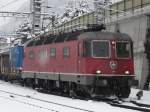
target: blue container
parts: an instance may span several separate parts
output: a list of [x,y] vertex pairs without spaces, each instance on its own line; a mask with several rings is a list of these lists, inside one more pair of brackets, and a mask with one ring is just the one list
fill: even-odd
[[18,70],[22,69],[23,61],[23,52],[24,54],[23,46],[17,45],[13,47],[10,49],[10,59],[11,67],[17,70]]

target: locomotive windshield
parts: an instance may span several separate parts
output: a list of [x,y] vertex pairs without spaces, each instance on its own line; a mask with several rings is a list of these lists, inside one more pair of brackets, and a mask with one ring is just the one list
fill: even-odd
[[117,57],[120,58],[129,58],[131,54],[131,46],[129,42],[116,42],[116,47]]
[[103,41],[95,40],[93,41],[92,42],[92,56],[95,57],[105,57],[103,58],[108,57],[109,57],[109,42],[107,41]]

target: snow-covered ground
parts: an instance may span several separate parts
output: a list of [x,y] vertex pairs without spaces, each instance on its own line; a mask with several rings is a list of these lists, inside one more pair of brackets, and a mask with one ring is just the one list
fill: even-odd
[[150,106],[150,91],[143,91],[143,98],[142,96],[140,100],[137,100],[137,99],[136,95],[139,90],[137,89],[132,89],[130,96],[131,101],[132,100],[136,100],[138,102],[145,104],[149,104]]
[[[81,100],[68,98],[52,95],[40,93],[36,91],[29,88],[18,86],[20,85],[13,85],[11,84],[6,82],[0,81],[0,112],[139,112],[137,111],[131,110],[115,107],[111,106],[108,104],[104,102],[88,101]],[[144,91],[144,95],[142,99],[139,101],[145,103],[150,104],[150,91]],[[139,90],[133,89],[132,88],[132,92],[130,96],[131,99],[136,99],[136,92]],[[11,94],[11,93],[15,93],[16,94]]]

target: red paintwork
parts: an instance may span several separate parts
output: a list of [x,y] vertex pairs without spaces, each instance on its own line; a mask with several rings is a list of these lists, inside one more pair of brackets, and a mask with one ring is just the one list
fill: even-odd
[[128,59],[118,59],[114,60],[117,61],[118,65],[117,63],[117,68],[113,70],[110,68],[110,61],[112,61],[112,59],[108,58],[110,59],[99,59],[87,58],[85,62],[86,62],[85,66],[86,65],[85,69],[86,73],[95,73],[97,69],[98,70],[101,70],[102,74],[102,75],[106,75],[104,76],[109,75],[107,76],[112,75],[110,76],[115,75],[124,75],[125,71],[128,71],[126,70],[131,71],[129,72],[133,75],[134,74],[133,61],[134,60]]
[[[37,46],[33,47],[29,47],[25,48],[25,55],[23,67],[23,71],[27,71],[46,72],[50,72],[69,73],[80,73],[86,75],[94,75],[97,69],[102,71],[102,73],[101,75],[111,76],[124,75],[124,73],[126,70],[130,71],[133,76],[134,72],[134,63],[132,58],[128,59],[117,59],[115,55],[114,45],[111,45],[111,57],[107,58],[101,58],[83,57],[79,55],[82,52],[83,48],[82,46],[83,42],[82,40],[76,40],[74,41],[69,41],[61,43],[56,43],[48,45]],[[41,49],[45,49],[47,52],[47,54],[45,58],[45,61],[41,62],[39,58],[39,52]],[[68,58],[64,58],[63,55],[63,47],[65,46],[69,46],[70,50],[70,57]],[[114,70],[111,69],[109,65],[110,61],[111,61],[113,60],[117,61],[118,65],[118,67]],[[50,55],[50,48],[56,48],[56,58],[50,58],[49,53]],[[28,56],[29,52],[31,49],[33,50],[35,54],[34,59],[29,59]],[[77,50],[80,49],[80,51]],[[79,44],[80,42],[80,46]]]
[[[46,72],[55,72],[74,73],[78,73],[77,68],[77,58],[78,54],[77,49],[79,48],[75,47],[78,45],[78,41],[74,41],[70,42],[67,42],[54,44],[39,46],[33,47],[29,47],[25,48],[25,55],[23,67],[25,69],[22,71],[29,71]],[[47,52],[47,57],[46,55],[45,60],[42,64],[39,58],[39,54],[38,53],[41,49],[45,49]],[[65,46],[69,46],[70,50],[70,57],[68,58],[64,58],[63,55],[63,47]],[[49,53],[50,55],[50,48],[56,48],[56,58],[50,58]],[[31,60],[32,59],[28,59],[28,56],[29,52],[31,49],[33,50],[35,54],[35,58]]]

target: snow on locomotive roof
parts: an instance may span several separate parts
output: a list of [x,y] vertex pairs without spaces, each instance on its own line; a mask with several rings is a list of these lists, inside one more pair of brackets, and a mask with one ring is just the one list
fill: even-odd
[[80,39],[96,39],[111,40],[127,40],[131,41],[131,37],[128,35],[124,33],[120,33],[106,32],[85,32],[87,33],[83,33],[77,37]]
[[66,41],[77,40],[83,40],[81,39],[88,40],[96,39],[107,40],[115,40],[128,41],[132,41],[130,37],[129,36],[129,35],[122,33],[115,33],[109,32],[93,31],[75,31],[77,32],[64,33],[57,35],[53,35],[39,36],[36,38],[30,40],[23,46],[26,47],[35,46],[47,44],[62,42]]

